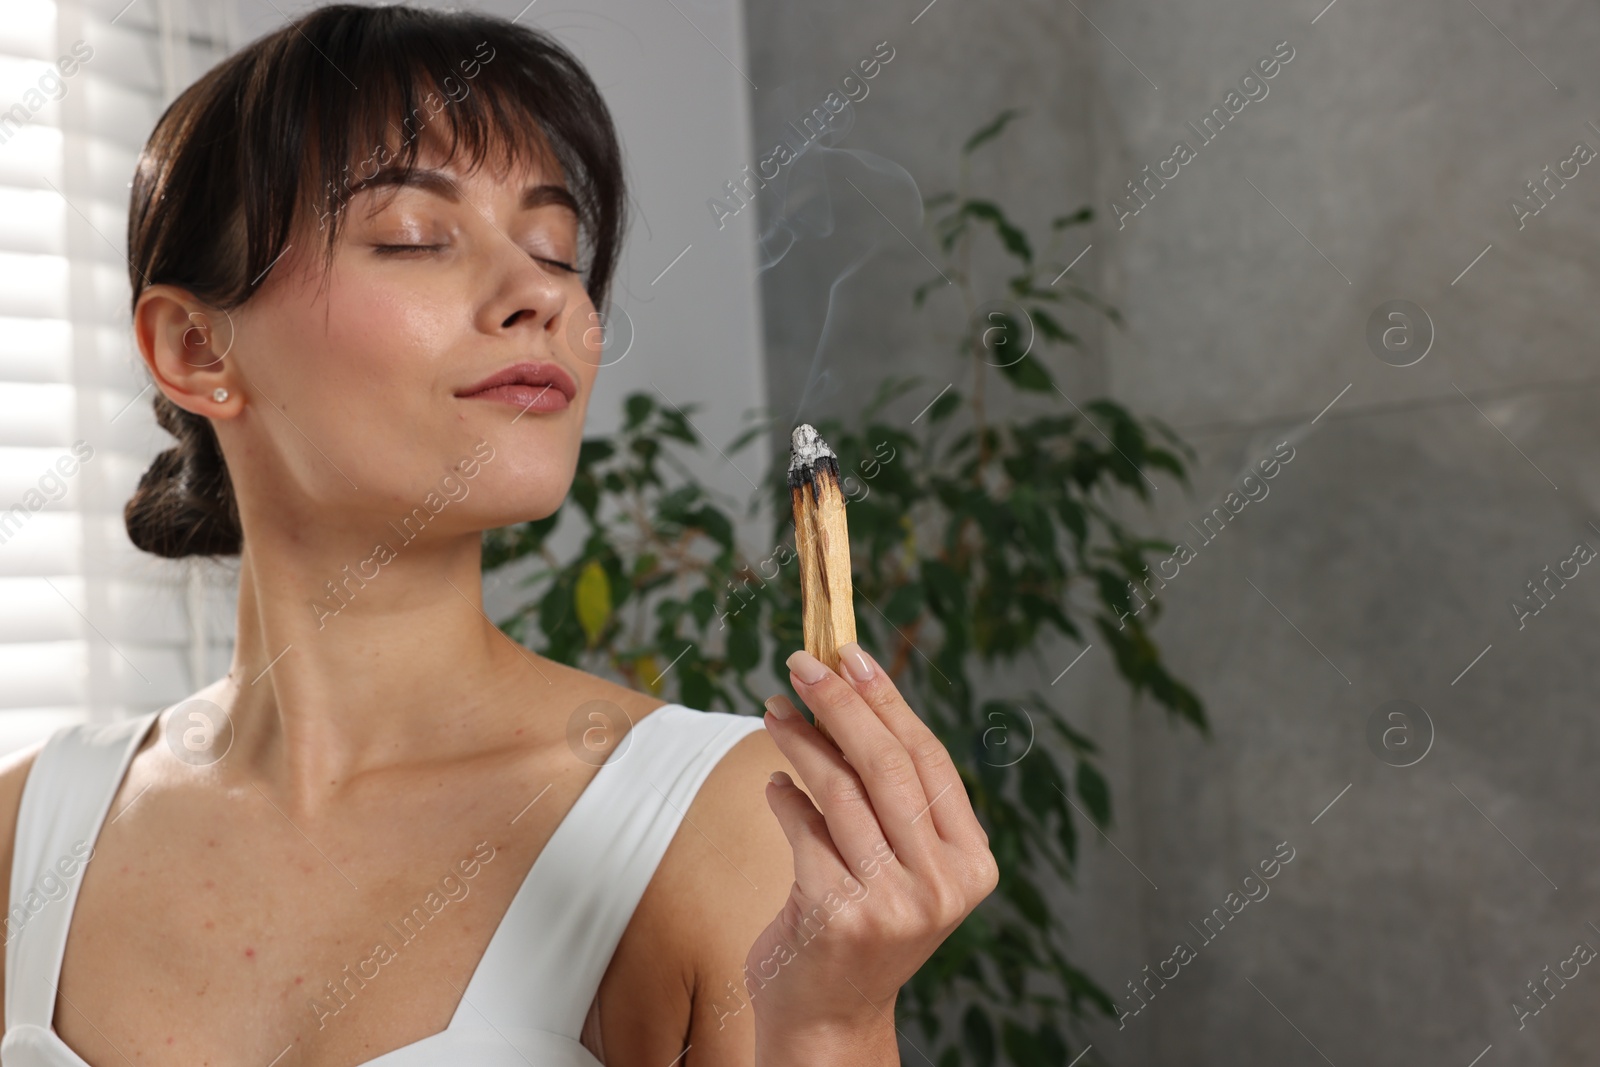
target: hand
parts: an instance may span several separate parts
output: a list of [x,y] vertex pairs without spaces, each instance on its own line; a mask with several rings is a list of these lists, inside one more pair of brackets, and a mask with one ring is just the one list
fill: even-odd
[[780,771],[765,794],[794,852],[795,881],[783,910],[757,938],[746,959],[747,981],[762,983],[753,1003],[759,1032],[848,1040],[850,1034],[892,1034],[894,1001],[899,991],[943,941],[998,884],[998,868],[949,753],[906,702],[879,665],[853,641],[840,650],[847,681],[801,649],[788,658],[792,685],[838,743],[837,749],[781,694],[768,700],[768,732],[808,786],[810,797]]

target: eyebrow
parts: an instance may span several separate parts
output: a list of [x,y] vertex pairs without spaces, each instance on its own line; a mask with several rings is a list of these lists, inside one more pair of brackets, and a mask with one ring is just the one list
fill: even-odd
[[[389,186],[406,186],[424,189],[453,203],[460,203],[463,198],[461,187],[452,176],[442,171],[429,168],[415,168],[408,173],[398,168],[387,168],[368,178],[360,179],[347,188],[347,198],[353,198],[355,194],[366,189]],[[565,207],[576,216],[580,215],[577,201],[563,185],[544,183],[527,187],[522,193],[519,206],[521,210],[531,210],[552,204]]]

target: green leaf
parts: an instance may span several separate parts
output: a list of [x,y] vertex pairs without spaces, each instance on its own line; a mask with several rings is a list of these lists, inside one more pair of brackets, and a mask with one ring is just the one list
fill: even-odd
[[1080,346],[1080,340],[1077,335],[1065,330],[1044,308],[1030,308],[1028,313],[1041,334],[1048,339],[1074,346]]
[[703,629],[707,624],[716,610],[715,600],[710,590],[702,587],[694,593],[690,600],[690,609],[695,618],[697,625]]
[[1081,970],[1062,958],[1058,954],[1054,954],[1055,969],[1068,989],[1075,1010],[1080,1000],[1089,1000],[1108,1018],[1116,1018],[1116,1006],[1112,998]]
[[884,606],[884,614],[892,626],[901,627],[909,625],[922,610],[925,600],[925,590],[920,582],[912,582],[898,587]]
[[970,200],[962,206],[962,214],[987,222],[993,226],[1008,251],[1025,262],[1032,262],[1031,246],[1022,231],[1010,222],[999,207],[991,201]]
[[[666,435],[693,445],[698,445],[699,439],[685,414],[675,409],[671,410],[662,408],[660,412],[661,432]],[[690,411],[696,406],[690,404]]]
[[1045,1056],[1045,1049],[1034,1036],[1033,1032],[1012,1019],[1007,1019],[1000,1026],[1000,1044],[1013,1064],[1064,1064],[1064,1059],[1051,1059]]
[[943,614],[955,615],[964,611],[966,602],[966,588],[960,576],[943,560],[930,559],[922,561],[921,574],[923,582],[931,595],[931,599],[941,602],[947,608]]
[[939,422],[952,413],[962,403],[963,397],[952,389],[941,394],[933,403],[928,413],[930,422]]
[[963,1018],[963,1041],[977,1067],[992,1067],[995,1057],[995,1039],[992,1025],[984,1011],[974,1004],[969,1007]]
[[1069,1062],[1069,1051],[1064,1039],[1058,1029],[1049,1020],[1039,1024],[1035,1046],[1038,1050],[1039,1062],[1052,1064]]
[[1089,222],[1094,218],[1094,209],[1090,206],[1086,205],[1070,216],[1059,216],[1052,220],[1052,229],[1059,230],[1064,228]]
[[[1061,806],[1061,794],[1057,788],[1061,777],[1047,751],[1040,747],[1033,750],[1019,764],[1021,776],[1021,798],[1028,809],[1036,818],[1043,820],[1053,811],[1059,810]],[[1018,754],[1027,744],[1028,738],[1019,736],[1016,747]],[[1000,762],[1016,758],[1014,754],[1005,756]]]
[[699,664],[692,662],[689,656],[679,662],[675,669],[681,671],[679,702],[691,708],[709,710],[714,694],[714,688],[710,678]]
[[739,671],[748,671],[755,668],[760,659],[760,639],[759,632],[754,625],[734,624],[729,634],[727,651],[730,666]]
[[1087,539],[1088,535],[1087,517],[1083,507],[1068,496],[1062,495],[1057,502],[1057,511],[1064,524],[1073,535],[1080,548]]
[[1077,767],[1077,791],[1094,820],[1103,829],[1109,825],[1111,814],[1109,788],[1104,778],[1092,764],[1085,760],[1079,760]]
[[913,292],[913,303],[914,307],[920,307],[924,304],[927,294],[933,289],[951,284],[946,277],[927,281],[917,286]]
[[1014,1063],[1027,1065],[1048,1062],[1040,1058],[1040,1050],[1032,1033],[1010,1018],[1002,1021],[1002,1045],[1008,1058]]
[[731,550],[733,546],[733,529],[730,521],[723,513],[713,507],[705,506],[693,513],[692,520],[714,540],[725,549]]
[[637,392],[629,395],[624,402],[626,415],[623,427],[624,432],[632,431],[645,421],[654,408],[655,404],[654,398],[647,393]]
[[687,525],[694,521],[694,516],[690,508],[701,495],[698,485],[685,485],[661,495],[656,502],[656,510],[661,522],[675,526]]
[[726,453],[730,456],[737,453],[762,434],[772,431],[776,421],[769,418],[759,422],[743,431],[727,448]]
[[996,358],[985,361],[1002,368],[1019,362],[1025,358],[1032,342],[1032,327],[1025,331],[1017,318],[1008,311],[991,310],[986,314],[984,327],[975,339],[985,354]]
[[1024,108],[1007,108],[989,123],[971,135],[962,147],[962,155],[969,155],[984,143],[998,136],[1009,122],[1026,113]]
[[1092,754],[1097,752],[1098,748],[1095,742],[1052,712],[1049,720],[1056,730],[1070,746],[1079,752]]
[[1036,358],[1026,357],[998,368],[1004,376],[1020,389],[1039,392],[1047,392],[1055,388],[1053,379]]
[[1075,863],[1077,856],[1077,834],[1071,808],[1063,804],[1060,823],[1057,829],[1058,840],[1069,863]]
[[579,461],[579,468],[584,469],[610,458],[615,452],[615,446],[611,441],[599,438],[587,438],[580,444]]
[[599,502],[599,486],[591,479],[575,479],[569,496],[592,522],[596,514]]

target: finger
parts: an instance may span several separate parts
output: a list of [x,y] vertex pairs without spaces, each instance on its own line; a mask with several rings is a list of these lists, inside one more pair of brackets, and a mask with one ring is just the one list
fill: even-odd
[[[814,803],[824,819],[834,847],[852,873],[873,869],[873,865],[884,861],[884,851],[893,851],[859,777],[837,748],[781,694],[770,699],[765,723],[770,735],[803,781]],[[793,717],[783,717],[775,713],[787,710]]]
[[954,845],[970,848],[988,848],[988,838],[974,812],[958,770],[943,743],[908,704],[881,665],[855,641],[840,647],[840,661],[845,679],[899,741],[914,761],[929,806],[927,818],[932,818],[940,837]]
[[828,832],[826,820],[807,795],[781,770],[769,781],[765,791],[767,801],[776,816],[794,854],[794,880],[802,895],[810,899],[820,899],[832,888],[840,884],[849,872],[847,863],[841,856]]
[[863,782],[878,819],[893,850],[907,866],[927,873],[937,863],[937,851],[942,844],[935,824],[923,816],[929,804],[915,760],[868,704],[837,674],[801,648],[788,659],[792,681],[802,698],[822,719]]

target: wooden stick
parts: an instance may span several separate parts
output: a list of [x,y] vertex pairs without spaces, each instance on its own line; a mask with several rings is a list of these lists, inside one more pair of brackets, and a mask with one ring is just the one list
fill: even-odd
[[[811,424],[802,424],[793,431],[788,481],[796,527],[796,547],[801,579],[804,648],[830,669],[839,670],[839,647],[856,639],[848,531],[837,457]],[[819,717],[815,726],[832,742],[833,738]]]

